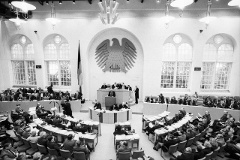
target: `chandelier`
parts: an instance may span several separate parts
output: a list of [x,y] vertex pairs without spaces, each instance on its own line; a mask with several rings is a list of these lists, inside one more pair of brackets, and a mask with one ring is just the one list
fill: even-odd
[[230,6],[239,6],[240,8],[240,0],[232,0],[227,4]]
[[17,27],[20,27],[21,24],[26,23],[26,21],[19,18],[18,16],[18,12],[16,13],[17,17],[15,18],[8,19],[13,22],[14,22]]
[[206,17],[200,19],[199,21],[205,23],[207,28],[207,26],[208,26],[210,22],[216,19],[216,17],[212,17],[211,14],[211,4],[212,4],[211,0],[208,0],[208,6],[207,13]]
[[54,30],[55,25],[60,22],[60,20],[56,18],[56,13],[54,3],[52,3],[51,8],[51,17],[50,18],[46,18],[46,21],[50,22],[52,25]]
[[21,1],[12,1],[11,4],[15,7],[20,9],[22,13],[23,12],[26,13],[30,10],[34,10],[37,8],[35,6],[26,2],[25,1],[25,0]]
[[101,11],[99,14],[99,18],[100,18],[103,24],[113,24],[117,21],[118,17],[118,15],[120,14],[116,13],[116,11],[119,5],[119,3],[115,1],[111,0],[101,0],[103,1],[98,3],[98,4]]
[[193,0],[172,0],[171,4],[169,4],[173,7],[176,7],[181,9],[181,10],[185,9],[183,8],[193,3],[195,1]]
[[166,5],[165,12],[165,16],[160,19],[164,21],[162,22],[164,22],[166,26],[172,21],[176,18],[172,16],[169,16],[169,4],[170,4],[169,0],[167,0]]

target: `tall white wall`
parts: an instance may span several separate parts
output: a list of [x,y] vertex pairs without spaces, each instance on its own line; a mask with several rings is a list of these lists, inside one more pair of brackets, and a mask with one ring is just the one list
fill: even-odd
[[[240,17],[223,17],[219,18],[213,22],[206,28],[204,24],[195,19],[189,18],[180,18],[170,23],[167,28],[157,17],[128,17],[119,19],[114,26],[104,26],[99,19],[66,19],[55,26],[54,31],[51,25],[44,21],[34,20],[29,20],[25,25],[24,23],[19,31],[10,21],[2,22],[1,26],[0,63],[1,68],[7,68],[0,71],[0,91],[13,86],[11,74],[12,75],[9,51],[8,41],[11,36],[17,34],[23,34],[30,38],[34,45],[36,57],[36,63],[44,68],[36,70],[37,78],[37,83],[39,87],[45,88],[47,84],[46,80],[44,64],[42,43],[44,38],[50,34],[55,33],[60,34],[66,38],[70,45],[71,60],[72,80],[72,86],[68,89],[73,93],[78,90],[77,79],[77,57],[78,45],[79,39],[81,46],[81,55],[83,71],[83,90],[84,98],[94,100],[97,94],[96,89],[103,83],[124,82],[131,85],[140,85],[140,94],[142,98],[148,95],[157,95],[161,92],[167,96],[198,92],[201,94],[236,95],[240,95],[240,87],[239,83],[240,77],[240,59],[239,55],[240,31]],[[210,37],[219,33],[224,33],[230,35],[235,40],[234,53],[234,62],[232,68],[230,80],[230,87],[229,92],[224,93],[220,92],[212,93],[201,93],[200,86],[201,72],[197,71],[193,71],[193,67],[202,67],[202,58],[203,46]],[[164,89],[160,89],[161,67],[161,54],[163,51],[163,44],[166,38],[175,33],[181,33],[185,34],[191,38],[193,43],[193,58],[191,75],[190,80],[190,86],[188,90]],[[102,39],[125,36],[134,42],[139,48],[140,53],[135,67],[126,74],[120,73],[103,73],[94,63],[94,56],[96,47]],[[120,29],[116,33],[112,32],[105,32],[109,29],[110,31],[112,27]],[[202,34],[199,30],[203,30]],[[33,33],[37,30],[37,34]]]

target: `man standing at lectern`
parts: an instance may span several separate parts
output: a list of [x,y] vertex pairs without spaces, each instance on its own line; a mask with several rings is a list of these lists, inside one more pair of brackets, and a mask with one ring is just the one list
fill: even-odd
[[135,103],[138,104],[139,94],[139,89],[136,85],[135,92]]

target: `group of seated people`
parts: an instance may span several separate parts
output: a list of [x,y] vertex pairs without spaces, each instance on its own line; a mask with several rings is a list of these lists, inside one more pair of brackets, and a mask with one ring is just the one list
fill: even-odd
[[225,97],[218,97],[220,98],[208,96],[206,97],[204,97],[203,101],[203,105],[207,107],[211,107],[224,108],[235,109],[239,110],[240,108],[240,103],[239,99],[235,98]]
[[173,124],[174,123],[175,123],[182,119],[186,114],[186,112],[184,108],[183,108],[180,110],[179,111],[177,114],[176,113],[174,117],[170,119],[167,117],[162,117],[161,119],[147,123],[144,129],[143,129],[146,133],[147,135],[152,134],[154,134],[155,129],[159,129],[159,128],[168,126]]
[[198,97],[198,95],[196,91],[195,94],[191,96],[190,96],[187,94],[184,95],[184,97],[181,97],[177,99],[176,98],[175,96],[171,97],[171,99],[167,98],[166,99],[161,92],[160,95],[156,96],[148,96],[145,98],[145,102],[154,103],[161,103],[174,104],[193,105],[197,105]]
[[[33,126],[32,130],[30,126],[26,125],[26,123],[22,123],[18,125],[16,123],[14,126],[15,132],[23,138],[30,142],[39,144],[40,145],[53,149],[57,150],[57,151],[60,157],[60,149],[62,149],[70,151],[71,153],[74,152],[84,152],[87,158],[93,149],[86,143],[85,144],[85,140],[81,138],[80,137],[78,141],[74,140],[74,136],[71,134],[70,133],[62,143],[57,140],[57,137],[51,134],[47,134],[45,131],[41,131],[34,127]],[[8,157],[9,158],[13,158],[13,155],[9,154],[10,153],[3,151],[9,149],[7,145],[6,148],[4,148],[2,152],[1,157],[4,158]],[[15,148],[19,147],[16,145],[17,146],[12,146]],[[17,155],[17,154],[14,154],[16,159]],[[15,153],[15,152],[13,149],[13,153]]]
[[[204,157],[211,152],[215,150],[219,147],[225,146],[224,149],[227,153],[226,157],[236,159],[240,159],[240,148],[238,144],[240,141],[240,121],[236,122],[234,118],[227,111],[222,115],[220,119],[217,119],[211,122],[211,116],[207,110],[203,116],[199,115],[196,119],[191,120],[190,122],[185,124],[177,130],[159,136],[156,141],[153,148],[155,150],[162,148],[162,152],[167,152],[170,146],[184,141],[194,137],[199,134],[206,130],[206,134],[202,134],[204,135],[196,142],[196,149],[191,148],[191,146],[186,148],[182,154],[175,159],[182,160],[186,159],[191,160],[197,160]],[[167,123],[162,124],[157,127],[153,126],[154,130],[146,128],[145,131],[148,132],[154,132],[155,129],[162,127]]]
[[130,85],[126,85],[123,83],[116,83],[116,82],[112,85],[108,84],[107,86],[105,82],[101,87],[101,89],[108,89],[106,88],[113,89],[125,89],[131,91],[132,91],[132,87]]
[[[130,109],[130,108],[127,102],[122,102],[122,104],[117,105],[119,104],[114,104],[111,106],[110,106],[109,110],[111,111],[115,110],[118,111],[122,109]],[[101,103],[99,102],[97,102],[95,103],[93,109],[94,107],[94,110],[98,109],[102,110]]]
[[15,91],[10,89],[11,88],[6,89],[3,93],[0,93],[0,101],[21,101],[30,100],[28,101],[38,100],[38,101],[46,99],[53,100],[71,99],[69,100],[81,99],[82,101],[82,93],[78,91],[73,95],[69,95],[71,94],[67,91],[66,92],[58,91],[60,92],[55,92],[51,89],[49,89],[46,91],[45,91],[39,87],[40,88],[33,88],[35,89],[29,88],[28,88],[22,87],[24,88],[20,88]]

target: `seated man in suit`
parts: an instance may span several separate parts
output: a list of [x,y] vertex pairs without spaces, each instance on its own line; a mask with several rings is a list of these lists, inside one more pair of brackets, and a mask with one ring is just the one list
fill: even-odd
[[162,92],[159,96],[159,103],[165,103],[165,100],[163,95]]
[[125,130],[124,131],[120,125],[117,125],[114,132],[113,131],[114,136],[117,135],[125,134],[126,136],[128,134]]
[[69,134],[65,140],[63,144],[63,149],[68,150],[71,152],[73,151],[73,147],[75,146],[75,142],[77,141],[73,140],[73,135],[71,134]]
[[56,149],[59,153],[59,151],[61,147],[57,142],[57,140],[55,136],[49,136],[48,139],[47,143],[47,147],[51,149]]
[[164,143],[162,143],[158,141],[155,142],[153,149],[157,151],[158,151],[159,147],[160,149],[162,145],[165,146],[163,149],[164,152],[167,152],[170,146],[173,145],[174,145],[179,142],[178,138],[173,136],[173,135],[169,133],[165,138],[163,142]]
[[[131,154],[131,148],[128,147],[128,142],[125,141],[120,143],[120,147],[117,151],[117,156],[118,156],[120,152],[130,152]],[[122,144],[121,145],[121,143],[122,143]]]
[[111,90],[110,89],[108,96],[111,97],[115,97],[116,95],[115,96],[115,91]]
[[36,107],[36,113],[39,119],[40,118],[45,119],[46,117],[49,113],[48,111],[44,110],[44,107],[39,104],[41,103],[38,103]]
[[154,134],[155,129],[157,129],[163,127],[164,127],[164,121],[163,123],[164,119],[161,119],[161,121],[156,121],[150,122],[146,128],[144,129],[143,129],[146,133],[148,136],[151,132],[151,134]]
[[193,155],[191,147],[187,147],[183,153],[179,156],[178,156],[175,158],[170,158],[170,160],[194,160],[194,153]]
[[77,144],[73,147],[73,151],[78,152],[84,152],[86,157],[86,159],[88,159],[90,152],[90,151],[87,146],[87,145],[84,144],[84,142],[79,140],[79,141],[75,143]]

